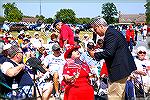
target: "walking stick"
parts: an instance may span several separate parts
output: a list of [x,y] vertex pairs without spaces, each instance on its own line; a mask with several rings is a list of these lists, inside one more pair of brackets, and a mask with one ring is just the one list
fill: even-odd
[[142,84],[143,91],[144,93],[144,99],[146,100],[146,95],[144,89],[144,85],[143,80],[141,74],[140,76]]

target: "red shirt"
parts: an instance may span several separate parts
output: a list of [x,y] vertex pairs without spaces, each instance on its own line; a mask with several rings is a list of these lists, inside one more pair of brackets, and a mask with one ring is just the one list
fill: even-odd
[[60,32],[59,42],[61,49],[64,45],[64,41],[67,40],[67,44],[74,45],[74,34],[70,27],[67,25],[63,24],[61,27]]
[[134,41],[134,30],[131,30],[127,29],[126,34],[126,41],[129,42],[130,40],[131,37]]
[[104,61],[100,74],[101,77],[104,73],[106,76],[108,76],[108,71],[106,65],[106,63]]

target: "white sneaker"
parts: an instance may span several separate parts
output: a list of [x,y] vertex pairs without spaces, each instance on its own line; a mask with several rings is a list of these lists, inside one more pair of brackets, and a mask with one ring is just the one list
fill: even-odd
[[58,93],[56,93],[55,96],[56,99],[59,99],[60,98],[60,94]]

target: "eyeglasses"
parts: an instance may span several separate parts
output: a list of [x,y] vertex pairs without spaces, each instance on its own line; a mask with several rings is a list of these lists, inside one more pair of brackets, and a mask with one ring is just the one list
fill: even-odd
[[60,48],[59,48],[55,50],[52,51],[60,51]]
[[138,54],[146,54],[146,52],[144,51],[139,51]]

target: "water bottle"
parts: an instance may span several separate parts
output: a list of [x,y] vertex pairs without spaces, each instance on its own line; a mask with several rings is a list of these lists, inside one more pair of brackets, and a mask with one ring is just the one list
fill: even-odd
[[16,79],[13,79],[12,90],[12,95],[15,96],[17,95],[16,89],[18,88],[18,85],[16,81],[14,80]]

